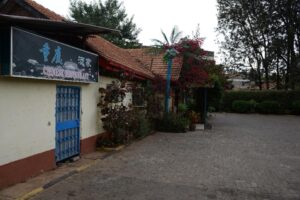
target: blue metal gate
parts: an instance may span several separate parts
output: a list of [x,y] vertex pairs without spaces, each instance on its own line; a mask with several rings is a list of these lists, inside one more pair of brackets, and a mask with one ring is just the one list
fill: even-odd
[[56,162],[58,162],[79,154],[80,152],[80,87],[62,86],[57,86],[56,103],[56,141],[55,154]]

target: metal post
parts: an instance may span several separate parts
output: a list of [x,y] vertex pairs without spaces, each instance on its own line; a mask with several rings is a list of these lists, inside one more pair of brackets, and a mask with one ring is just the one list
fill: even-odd
[[170,92],[171,76],[172,62],[172,58],[169,58],[168,61],[167,77],[166,78],[166,88],[165,103],[165,112],[168,113],[169,111],[169,104]]

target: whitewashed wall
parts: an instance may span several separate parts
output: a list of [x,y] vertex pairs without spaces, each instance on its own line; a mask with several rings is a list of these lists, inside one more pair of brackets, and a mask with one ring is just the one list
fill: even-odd
[[55,84],[47,82],[15,79],[0,78],[0,165],[1,165],[45,151],[53,149],[55,144],[54,137],[55,139],[55,99],[56,89]]
[[[100,118],[97,106],[99,94],[98,91],[99,87],[106,87],[107,84],[111,84],[112,78],[100,76],[98,83],[86,84],[76,84],[63,82],[45,81],[47,80],[16,79],[0,77],[0,165],[24,158],[46,151],[50,150],[55,148],[55,112],[56,90],[56,85],[71,85],[81,87],[81,140],[103,132],[104,132]],[[127,94],[125,99],[126,103],[131,103],[131,94]]]

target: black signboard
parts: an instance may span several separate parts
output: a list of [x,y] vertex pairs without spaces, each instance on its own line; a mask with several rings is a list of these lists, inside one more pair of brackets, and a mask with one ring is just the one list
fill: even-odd
[[12,76],[17,76],[31,78],[46,79],[70,81],[83,82],[98,82],[98,56],[95,54],[70,46],[44,37],[16,28],[12,28],[11,73]]

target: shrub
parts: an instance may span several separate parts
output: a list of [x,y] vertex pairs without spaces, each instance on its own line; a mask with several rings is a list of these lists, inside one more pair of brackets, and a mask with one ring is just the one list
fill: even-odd
[[300,100],[296,101],[294,101],[292,105],[292,113],[298,115],[300,115]]
[[264,101],[258,104],[257,105],[256,109],[259,113],[266,114],[279,114],[280,112],[280,104],[276,101]]
[[189,120],[185,117],[181,115],[179,115],[172,113],[165,113],[162,119],[158,119],[156,124],[156,128],[158,131],[167,132],[173,132],[177,133],[182,132],[186,132],[186,130],[189,124]]
[[119,129],[115,129],[114,132],[107,132],[105,135],[105,136],[97,138],[97,147],[115,147],[119,145],[128,143],[131,139],[132,138],[131,133],[121,128],[117,128]]
[[179,105],[178,103],[178,111],[179,113],[183,113],[187,112],[188,108],[189,107],[185,104],[180,103]]
[[122,144],[129,143],[133,137],[132,131],[134,126],[133,122],[135,121],[136,116],[133,110],[123,104],[123,101],[128,91],[126,88],[126,82],[113,81],[107,88],[99,88],[99,92],[100,94],[98,106],[99,106],[101,115],[101,120],[103,123],[103,128],[109,133],[108,137],[99,139],[98,145],[113,147]]
[[211,106],[208,107],[208,112],[211,113],[216,112],[216,111],[215,107]]
[[104,134],[100,134],[102,135],[98,137],[96,142],[96,146],[101,148],[102,147],[112,147],[116,145],[112,142],[111,136],[113,136],[109,133],[102,133]]
[[151,130],[151,124],[149,120],[143,116],[142,116],[138,118],[136,122],[137,127],[136,128],[133,132],[134,137],[136,138],[140,138],[145,136],[149,134],[150,134]]
[[151,133],[152,127],[150,122],[148,118],[146,118],[145,113],[138,110],[133,109],[131,110],[115,110],[111,113],[108,113],[107,117],[103,119],[104,128],[108,131],[104,136],[97,139],[97,147],[115,147],[119,145],[126,144],[130,143],[134,138],[141,138]]
[[243,100],[248,101],[252,99],[257,102],[270,101],[277,101],[280,105],[282,110],[286,110],[288,112],[292,110],[292,105],[294,101],[299,101],[300,99],[300,91],[226,91],[222,102],[222,111],[232,111],[232,105],[235,100]]
[[254,100],[247,101],[243,100],[237,100],[232,103],[232,110],[239,113],[251,113],[255,111],[256,103]]
[[213,107],[218,111],[220,110],[220,105],[224,95],[224,89],[221,81],[219,77],[217,76],[212,76],[213,82],[213,88],[208,89],[207,98],[208,106]]

